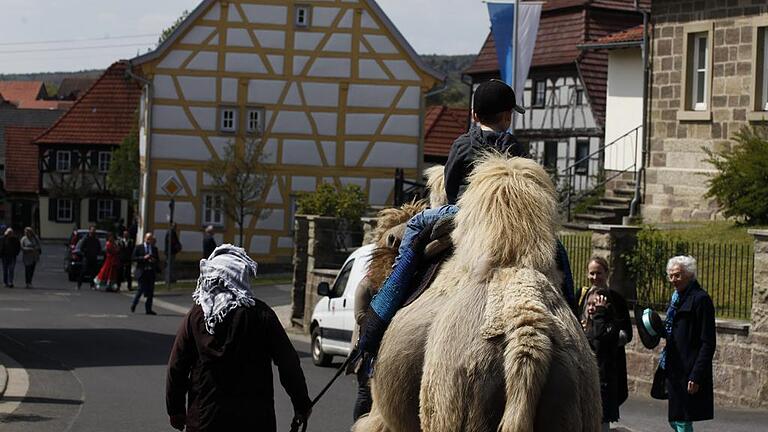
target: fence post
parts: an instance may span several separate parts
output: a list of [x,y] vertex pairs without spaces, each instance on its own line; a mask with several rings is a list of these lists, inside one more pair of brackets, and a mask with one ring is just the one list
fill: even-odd
[[605,258],[609,263],[611,271],[609,281],[610,288],[622,294],[626,300],[632,302],[636,300],[636,286],[634,276],[625,263],[621,255],[634,249],[637,244],[637,234],[642,228],[636,226],[595,224],[588,227],[592,230],[592,254]]
[[751,317],[751,333],[753,337],[757,335],[762,335],[765,342],[768,342],[768,230],[760,229],[752,229],[747,232],[754,237],[754,272]]

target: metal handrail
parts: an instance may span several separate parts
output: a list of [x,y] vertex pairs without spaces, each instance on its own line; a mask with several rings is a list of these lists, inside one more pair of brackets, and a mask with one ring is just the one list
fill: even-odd
[[586,156],[560,171],[562,173],[564,173],[586,160],[588,160],[593,156],[603,151],[607,148],[619,142],[619,141],[633,133],[637,132],[643,125],[640,125],[617,138],[615,140],[608,144],[601,146],[595,151]]

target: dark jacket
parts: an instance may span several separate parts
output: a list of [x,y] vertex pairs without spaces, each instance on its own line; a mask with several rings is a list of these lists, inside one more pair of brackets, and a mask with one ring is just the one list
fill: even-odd
[[157,272],[160,270],[159,265],[159,255],[157,247],[151,246],[151,259],[145,259],[146,251],[145,245],[143,242],[135,246],[133,254],[133,260],[136,262],[135,277],[138,281],[142,276],[155,278]]
[[4,259],[10,259],[16,257],[21,252],[21,247],[19,239],[15,236],[3,236],[0,240],[0,255]]
[[212,236],[205,235],[203,242],[203,258],[207,259],[215,249],[217,246],[215,238]]
[[524,150],[512,134],[505,132],[485,131],[478,127],[473,127],[470,131],[458,137],[452,144],[444,170],[445,186],[449,204],[456,204],[462,187],[467,184],[467,176],[471,173],[473,163],[483,152],[493,150],[512,156],[525,156]]
[[[701,287],[695,279],[686,289],[681,303],[675,314],[671,332],[666,341],[666,387],[669,399],[668,417],[670,421],[694,421],[713,419],[713,366],[712,361],[716,346],[715,311],[711,298]],[[692,381],[700,386],[699,391],[690,396],[687,391],[687,381]]]
[[120,261],[122,265],[127,265],[131,263],[133,254],[135,250],[135,241],[131,237],[127,238],[122,238],[119,240],[120,250],[119,255]]
[[102,251],[101,244],[99,240],[95,235],[93,236],[86,234],[79,242],[77,248],[82,255],[89,260],[96,260],[98,256]]
[[291,399],[295,412],[304,414],[311,404],[298,356],[274,312],[264,303],[257,300],[255,306],[248,308],[239,307],[228,314],[216,328],[214,336],[206,331],[202,308],[196,304],[186,316],[178,331],[169,361],[166,388],[167,411],[169,415],[187,414],[187,431],[258,431],[271,432],[276,430],[272,365],[277,365],[281,383]]
[[600,306],[592,317],[586,329],[586,336],[593,351],[596,355],[599,372],[601,396],[603,413],[602,422],[608,422],[617,421],[619,417],[618,384],[616,371],[617,367],[616,354],[618,348],[619,328],[616,324],[613,308]]

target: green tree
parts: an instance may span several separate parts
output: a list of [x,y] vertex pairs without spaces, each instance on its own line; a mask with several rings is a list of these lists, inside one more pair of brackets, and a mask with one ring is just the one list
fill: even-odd
[[768,132],[764,129],[744,126],[733,138],[736,143],[731,148],[716,152],[709,149],[703,149],[708,156],[706,160],[716,168],[718,173],[711,177],[708,182],[709,189],[704,197],[716,199],[726,217],[738,217],[747,225],[768,224]]
[[182,22],[188,17],[190,13],[188,10],[184,10],[182,13],[171,26],[163,30],[158,40],[158,46],[164,42]]
[[107,188],[114,194],[121,197],[127,198],[131,206],[133,203],[133,192],[139,189],[140,181],[140,169],[138,139],[138,134],[135,127],[130,134],[124,138],[121,144],[112,154],[112,158],[107,176]]
[[263,156],[259,138],[253,137],[248,137],[245,142],[242,149],[238,148],[234,142],[229,142],[225,148],[223,157],[210,160],[205,167],[205,173],[209,175],[213,182],[213,190],[222,197],[223,205],[223,210],[226,216],[237,224],[239,231],[239,246],[244,245],[244,221],[248,216],[266,215],[259,207],[264,189],[267,184],[268,175],[263,164]]

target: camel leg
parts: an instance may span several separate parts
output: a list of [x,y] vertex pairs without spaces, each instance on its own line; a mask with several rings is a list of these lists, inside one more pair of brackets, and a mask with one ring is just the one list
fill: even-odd
[[466,383],[466,370],[452,365],[440,364],[442,360],[433,358],[426,360],[420,394],[420,410],[419,415],[422,432],[451,432],[464,430],[464,425],[467,413],[465,405],[467,400]]

